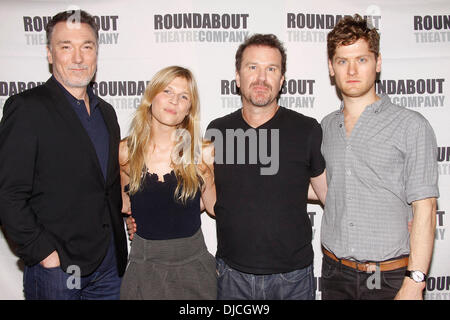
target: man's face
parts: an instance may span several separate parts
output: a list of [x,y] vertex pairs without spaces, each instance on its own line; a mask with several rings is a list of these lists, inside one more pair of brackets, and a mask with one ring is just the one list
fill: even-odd
[[257,46],[253,45],[246,48],[243,53],[241,67],[236,73],[236,82],[240,90],[244,106],[247,105],[262,107],[276,104],[276,99],[283,83],[284,77],[281,73],[281,64],[282,59],[281,54],[278,49],[266,46]]
[[374,53],[369,50],[369,46],[367,41],[363,39],[360,39],[351,45],[341,46],[337,47],[334,57],[329,62],[329,69],[330,75],[335,77],[335,81],[336,85],[341,91],[344,96],[356,98],[365,96],[375,90],[376,73],[381,71],[381,57],[379,54],[377,59]]
[[97,63],[97,44],[94,32],[88,24],[84,23],[59,22],[54,27],[50,41],[50,45],[47,49],[47,55],[49,63],[53,65],[53,74],[58,81],[70,92],[72,88],[85,88],[92,79],[96,71]]

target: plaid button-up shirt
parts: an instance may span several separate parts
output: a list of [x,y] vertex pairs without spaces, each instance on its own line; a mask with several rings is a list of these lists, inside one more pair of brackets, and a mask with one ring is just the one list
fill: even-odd
[[409,235],[407,224],[412,217],[411,203],[416,200],[439,196],[438,183],[437,148],[435,135],[428,121],[419,113],[391,103],[388,95],[383,95],[380,100],[366,107],[352,130],[351,135],[347,138],[344,122],[343,103],[339,111],[331,113],[322,120],[323,137],[322,150],[326,163],[328,190],[321,227],[321,240],[324,247],[340,258],[361,261],[382,261],[409,254]]

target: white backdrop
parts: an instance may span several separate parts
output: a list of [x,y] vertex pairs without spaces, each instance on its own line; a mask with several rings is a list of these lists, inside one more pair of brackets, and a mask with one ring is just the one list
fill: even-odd
[[[213,119],[236,110],[241,105],[234,86],[234,57],[236,49],[245,36],[255,33],[274,33],[283,41],[287,49],[287,85],[279,104],[320,120],[338,107],[340,103],[327,72],[326,35],[341,16],[357,13],[367,16],[380,31],[383,65],[378,90],[386,90],[397,103],[422,113],[430,122],[436,133],[439,149],[440,191],[435,248],[425,299],[450,299],[450,245],[446,231],[448,220],[446,212],[450,206],[450,134],[447,127],[450,111],[450,104],[445,97],[449,92],[450,66],[450,2],[446,0],[423,1],[411,0],[376,0],[306,1],[284,0],[277,1],[207,0],[154,1],[136,0],[131,1],[109,0],[96,1],[2,0],[0,4],[0,19],[2,26],[0,33],[0,116],[5,102],[9,96],[46,81],[50,75],[46,57],[44,24],[56,13],[76,6],[96,16],[101,26],[98,71],[96,77],[96,92],[116,108],[123,137],[127,135],[129,124],[146,84],[157,70],[175,64],[190,68],[195,75],[200,88],[202,129]],[[0,299],[23,299],[22,286],[22,265],[3,235],[0,231]],[[308,205],[314,231],[315,273],[318,286],[317,299],[321,298],[320,283],[321,252],[320,247],[320,224],[323,210],[317,205]],[[208,248],[213,255],[216,250],[215,221],[204,214],[202,220]]]

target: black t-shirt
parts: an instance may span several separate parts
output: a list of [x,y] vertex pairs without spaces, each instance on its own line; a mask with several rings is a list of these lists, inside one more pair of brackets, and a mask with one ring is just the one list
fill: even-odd
[[218,246],[216,255],[232,267],[242,272],[256,274],[268,274],[288,272],[306,267],[313,262],[312,237],[312,227],[307,212],[307,195],[310,178],[320,175],[324,171],[325,165],[321,152],[322,130],[317,121],[294,111],[280,107],[272,119],[257,128],[253,129],[244,121],[240,110],[218,119],[212,121],[208,127],[206,137],[214,140],[215,150],[215,180],[217,192],[217,201],[215,205]]

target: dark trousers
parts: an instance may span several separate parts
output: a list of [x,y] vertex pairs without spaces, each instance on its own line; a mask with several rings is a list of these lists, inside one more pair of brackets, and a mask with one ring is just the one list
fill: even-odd
[[45,268],[38,263],[30,267],[25,266],[24,275],[24,287],[25,299],[30,300],[115,300],[119,299],[121,279],[118,275],[115,253],[114,242],[112,238],[109,247],[104,259],[97,269],[91,275],[80,277],[76,277],[76,266],[69,271],[73,273],[65,273],[60,267],[50,268]]
[[244,273],[230,267],[221,258],[216,258],[217,263],[218,285],[218,300],[315,300],[315,291],[313,269],[313,265],[297,270],[291,272],[265,275],[257,275]]
[[341,264],[324,255],[322,262],[322,300],[390,300],[394,298],[402,285],[405,275],[406,267],[390,271],[376,272],[369,273],[362,271],[358,271]]

